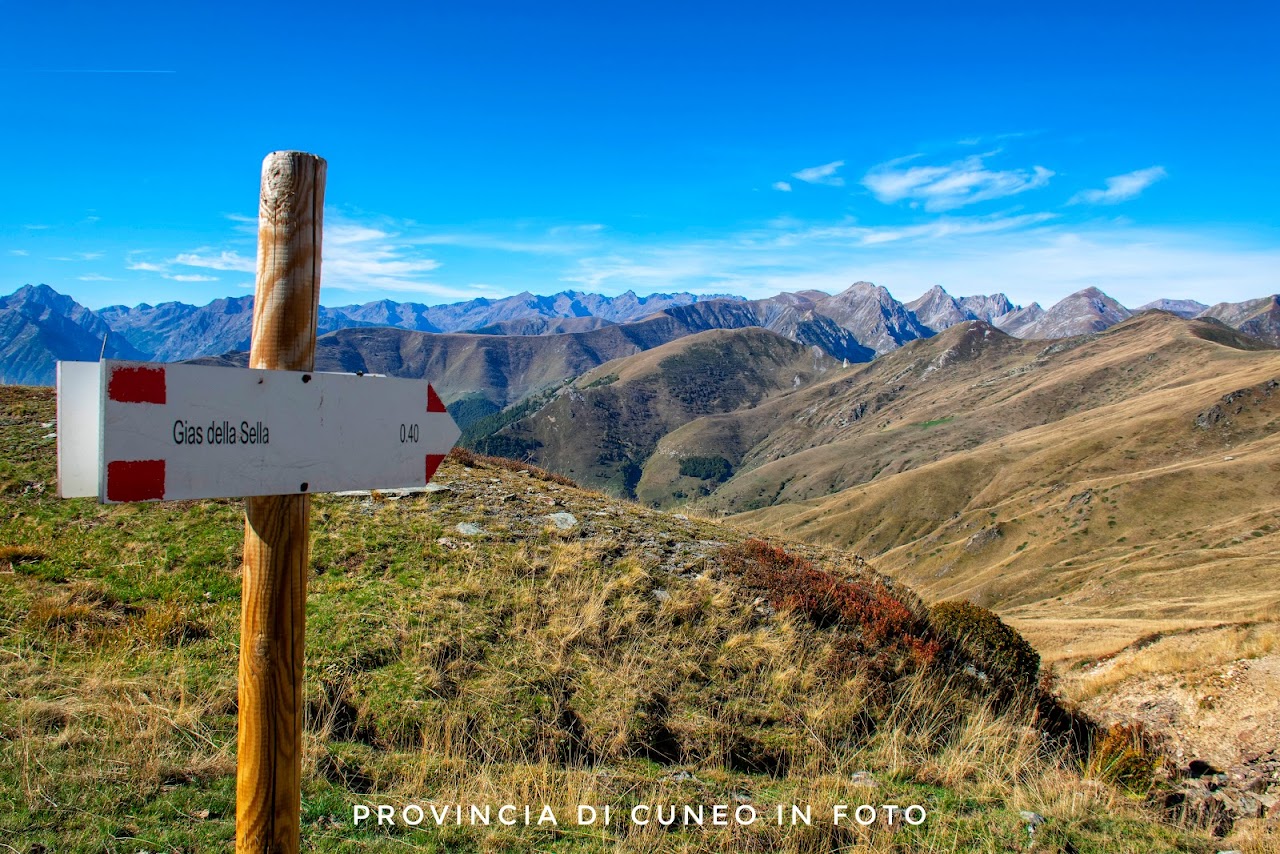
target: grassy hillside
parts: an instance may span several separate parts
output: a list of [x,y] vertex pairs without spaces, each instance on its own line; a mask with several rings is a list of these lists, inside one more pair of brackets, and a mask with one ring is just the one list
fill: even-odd
[[[679,472],[680,459],[651,457],[662,437],[689,421],[713,413],[748,410],[773,395],[803,386],[836,367],[837,362],[821,352],[758,327],[739,330],[715,330],[701,333],[610,363],[585,374],[552,400],[499,431],[490,442],[479,445],[566,474],[580,483],[657,506],[707,492],[720,481],[701,476],[712,469]],[[675,468],[674,476],[650,477],[650,469]]]
[[[308,603],[303,828],[305,851],[556,851],[983,851],[1023,849],[1090,852],[1212,851],[1207,836],[1164,824],[1134,798],[1151,786],[1151,759],[1131,747],[1087,760],[1062,751],[1063,715],[1030,687],[1035,671],[1015,679],[1000,668],[1001,632],[988,648],[931,620],[914,596],[847,554],[797,546],[789,555],[718,524],[645,510],[517,468],[461,456],[446,462],[435,481],[445,489],[409,496],[315,496]],[[53,498],[52,401],[47,391],[0,389],[0,744],[0,838],[16,851],[227,851],[232,838],[241,508],[233,500],[114,506]],[[621,812],[637,803],[660,804],[811,805],[813,825],[577,827],[572,820],[576,804],[612,805]],[[562,821],[558,827],[352,827],[353,804],[550,804]],[[920,826],[832,824],[832,804],[923,804],[929,816]],[[1137,758],[1139,774],[1119,773],[1106,756]],[[1045,817],[1030,836],[1024,810]]]
[[[1280,354],[1271,350],[1249,351],[1197,336],[1198,326],[1166,316],[1150,316],[1129,321],[1029,369],[1018,366],[977,384],[935,382],[933,396],[917,391],[918,404],[895,408],[878,430],[773,463],[751,473],[766,491],[804,468],[834,470],[841,455],[855,452],[881,470],[872,480],[836,493],[739,515],[742,525],[846,547],[876,558],[877,566],[911,582],[928,598],[966,597],[1000,610],[1054,652],[1085,655],[1115,648],[1151,630],[1192,623],[1272,618],[1280,611],[1280,596],[1274,585],[1274,556],[1280,548],[1280,493],[1276,487],[1280,438]],[[928,463],[931,435],[974,443]],[[905,437],[919,435],[924,451],[908,452]],[[1077,637],[1086,624],[1093,629],[1087,640]],[[799,488],[789,479],[781,497]]]
[[1101,334],[1052,342],[1015,340],[984,324],[973,322],[955,326],[936,337],[912,343],[868,365],[857,366],[737,419],[748,438],[738,477],[720,490],[707,507],[716,511],[738,512],[829,495],[842,489],[897,473],[1101,406],[1121,404],[1151,392],[1202,380],[1218,391],[1212,398],[1247,384],[1251,376],[1280,372],[1280,354],[1213,322],[1183,320],[1163,313],[1137,317]]

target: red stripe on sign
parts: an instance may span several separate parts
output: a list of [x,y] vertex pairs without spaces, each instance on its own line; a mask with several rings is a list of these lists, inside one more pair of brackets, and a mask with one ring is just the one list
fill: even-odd
[[431,385],[428,385],[428,395],[427,412],[432,413],[440,413],[447,412],[447,409]]
[[429,482],[445,458],[445,455],[427,454],[425,461],[426,482]]
[[124,403],[143,403],[166,404],[166,373],[164,368],[130,367],[119,367],[112,370],[108,386],[108,398],[113,401]]
[[165,494],[165,460],[113,461],[107,464],[107,497],[108,501],[123,502],[154,500],[163,499]]

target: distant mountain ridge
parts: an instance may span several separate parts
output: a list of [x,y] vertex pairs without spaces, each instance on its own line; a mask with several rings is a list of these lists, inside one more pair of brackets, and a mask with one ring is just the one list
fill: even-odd
[[[614,298],[570,290],[544,297],[526,292],[502,299],[482,298],[446,305],[381,300],[359,305],[319,308],[318,334],[354,329],[374,330],[352,339],[373,353],[384,352],[394,331],[440,335],[461,333],[505,337],[585,334],[613,325],[627,327],[660,315],[672,321],[656,338],[651,329],[632,336],[637,340],[657,344],[702,331],[762,327],[800,344],[817,347],[835,359],[865,362],[960,323],[979,320],[1019,338],[1056,338],[1101,331],[1135,314],[1095,287],[1076,292],[1044,311],[1038,304],[1016,306],[1003,294],[954,297],[938,285],[908,304],[896,300],[885,287],[859,281],[836,295],[810,290],[751,300],[731,295],[657,294],[641,297],[629,291]],[[108,356],[163,361],[180,361],[248,350],[252,322],[253,296],[227,297],[200,307],[177,302],[129,307],[116,305],[94,312],[46,285],[25,286],[0,301],[0,372],[7,383],[52,384],[56,360],[96,358],[105,344]],[[1223,303],[1209,308],[1190,300],[1159,300],[1144,307],[1190,316],[1212,317],[1273,346],[1280,346],[1280,302],[1273,296],[1241,303]],[[489,380],[475,385],[496,406],[510,401],[505,370],[491,366]],[[439,350],[441,359],[451,347],[476,348],[462,340],[413,338],[413,346]],[[609,346],[597,359],[562,361],[562,367],[580,363],[584,370],[625,353]],[[400,375],[436,361],[407,354]]]
[[101,316],[77,303],[71,298],[43,285],[35,288],[28,286],[0,299],[0,374],[6,384],[53,385],[56,359],[95,361],[102,355],[112,358],[135,359],[145,358],[145,354],[132,346],[124,337],[111,334],[111,329]]

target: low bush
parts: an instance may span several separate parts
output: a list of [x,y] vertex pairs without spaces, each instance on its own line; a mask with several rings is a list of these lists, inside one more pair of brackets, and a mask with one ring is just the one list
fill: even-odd
[[1018,632],[1003,622],[994,612],[968,601],[954,600],[939,603],[930,608],[929,621],[940,635],[951,640],[963,650],[984,674],[1019,691],[1026,691],[1034,688],[1038,683],[1040,660],[1038,653]]

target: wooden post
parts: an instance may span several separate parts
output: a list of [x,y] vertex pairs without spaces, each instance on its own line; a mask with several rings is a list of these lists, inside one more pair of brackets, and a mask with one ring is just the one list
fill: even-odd
[[[309,558],[309,497],[306,484],[299,484],[299,494],[246,499],[240,658],[239,662],[236,854],[293,854],[299,850],[301,752],[306,586]],[[268,154],[262,167],[256,292],[249,368],[313,371],[319,294],[326,161],[312,154],[288,151]]]

